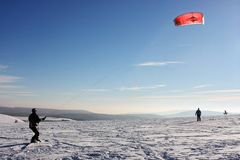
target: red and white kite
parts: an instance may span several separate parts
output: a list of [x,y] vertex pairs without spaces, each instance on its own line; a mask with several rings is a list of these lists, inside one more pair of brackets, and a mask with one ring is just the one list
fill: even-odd
[[200,24],[204,24],[204,17],[203,13],[199,12],[188,12],[190,13],[186,13],[178,16],[174,19],[175,26],[182,26],[189,25]]

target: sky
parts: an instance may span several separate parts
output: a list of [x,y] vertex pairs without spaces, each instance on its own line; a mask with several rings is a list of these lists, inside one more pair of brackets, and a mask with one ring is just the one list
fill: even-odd
[[[1,0],[0,8],[0,106],[48,108],[63,109],[79,109],[102,113],[155,113],[178,110],[190,110],[198,108],[205,110],[219,111],[240,112],[240,15],[240,0],[218,0],[204,1],[186,0],[182,1],[176,0],[161,1],[157,0],[77,0],[68,1],[64,0],[23,1],[13,0]],[[181,27],[176,27],[173,22],[174,18],[183,13],[193,11],[203,12],[205,19],[205,25],[192,25]]]

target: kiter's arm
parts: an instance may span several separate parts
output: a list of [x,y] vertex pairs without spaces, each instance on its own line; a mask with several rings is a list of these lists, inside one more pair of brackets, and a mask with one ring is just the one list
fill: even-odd
[[41,121],[44,121],[46,119],[46,115],[45,117],[41,118]]

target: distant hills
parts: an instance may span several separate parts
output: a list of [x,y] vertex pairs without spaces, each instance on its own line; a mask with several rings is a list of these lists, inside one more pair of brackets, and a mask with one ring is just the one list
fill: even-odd
[[[60,110],[54,109],[38,108],[38,110],[37,112],[39,116],[43,116],[61,118],[69,118],[75,120],[83,120],[81,121],[88,120],[110,120],[137,119],[149,119],[158,118],[162,117],[160,115],[150,114],[103,114],[95,113],[84,110]],[[31,108],[17,107],[0,107],[0,112],[1,114],[5,114],[13,116],[24,116],[24,117],[28,116],[31,112]]]
[[[195,116],[195,112],[197,111],[194,110],[191,110],[187,111],[181,111],[170,113],[172,112],[166,113],[160,113],[158,114],[164,117],[193,117]],[[223,112],[210,111],[202,110],[201,113],[202,111],[202,116],[218,116],[223,115]]]
[[[43,116],[61,118],[67,118],[75,120],[82,120],[80,121],[89,120],[114,120],[135,119],[153,119],[162,118],[181,117],[194,117],[196,111],[194,110],[182,111],[164,112],[149,114],[102,114],[91,112],[84,110],[62,110],[54,109],[38,108],[37,112],[39,116]],[[4,114],[14,116],[20,116],[27,117],[31,112],[31,108],[17,107],[0,107],[0,114]],[[210,111],[206,111],[202,110],[202,116],[218,116],[223,115],[223,112]]]

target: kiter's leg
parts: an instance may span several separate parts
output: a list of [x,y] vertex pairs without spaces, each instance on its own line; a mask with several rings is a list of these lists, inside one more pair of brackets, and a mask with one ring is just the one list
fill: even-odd
[[37,140],[39,140],[38,136],[39,138],[39,133],[36,127],[32,127],[31,130],[36,134],[32,137],[31,142],[35,142]]

